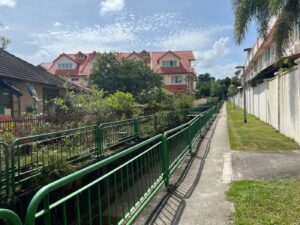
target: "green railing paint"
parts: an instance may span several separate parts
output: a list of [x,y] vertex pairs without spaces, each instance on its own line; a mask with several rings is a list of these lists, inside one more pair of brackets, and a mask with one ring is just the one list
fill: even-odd
[[4,224],[11,225],[22,225],[22,223],[20,219],[17,214],[16,215],[13,211],[6,209],[0,209],[0,219],[4,221],[6,223]]
[[[191,153],[193,145],[219,112],[221,103],[203,112],[199,109],[198,113],[188,122],[165,132],[154,136],[136,145],[102,160],[42,187],[33,197],[27,209],[25,225],[52,224],[62,224],[66,225],[71,223],[82,224],[132,224],[134,220],[163,184],[169,186],[169,177],[174,171],[187,154]],[[170,112],[163,115],[168,120],[161,120],[160,115],[146,117],[129,120],[103,124],[93,130],[94,141],[92,147],[87,148],[93,150],[97,156],[101,155],[106,148],[118,143],[114,140],[122,141],[122,139],[109,139],[112,134],[128,130],[128,134],[124,135],[125,139],[157,130],[161,127],[171,123],[170,119],[175,117],[174,113]],[[20,220],[17,215],[10,211],[2,209],[0,213],[0,219],[7,221],[7,224],[20,225]],[[20,162],[19,157],[12,156],[13,165],[17,165],[14,172],[18,178],[21,165],[28,165],[27,161]],[[1,152],[7,152],[8,148],[5,144],[0,143]],[[22,139],[18,139],[12,146],[20,145]],[[26,140],[37,141],[37,137],[33,136]],[[40,155],[31,157],[40,161]],[[187,118],[188,114],[183,112],[183,118]],[[15,156],[15,146],[11,149]],[[83,152],[91,152],[91,150],[83,150]],[[8,175],[6,182],[11,179]],[[13,161],[16,157],[16,162]]]
[[0,185],[0,195],[3,196],[7,197],[9,194],[9,185],[10,181],[9,168],[9,158],[7,157],[9,154],[8,150],[9,146],[4,143],[0,142],[0,166],[1,170]]
[[55,132],[50,133],[19,138],[14,141],[13,142],[10,149],[11,157],[11,165],[9,169],[11,170],[11,181],[12,191],[14,192],[18,186],[22,185],[22,183],[29,181],[39,175],[41,170],[42,169],[61,160],[65,160],[69,162],[74,162],[98,154],[97,147],[98,147],[97,140],[97,126],[88,126],[86,127],[76,128],[63,131]]

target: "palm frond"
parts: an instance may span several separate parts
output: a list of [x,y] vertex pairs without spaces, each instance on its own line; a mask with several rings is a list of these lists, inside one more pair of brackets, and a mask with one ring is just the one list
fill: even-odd
[[257,29],[260,36],[265,37],[269,29],[268,28],[270,20],[273,16],[277,16],[278,20],[275,26],[274,37],[276,48],[276,53],[277,57],[281,57],[285,50],[289,45],[292,40],[295,24],[299,21],[300,17],[300,0],[232,0],[232,3],[235,17],[234,30],[234,35],[236,43],[239,44],[244,40],[250,23],[251,21],[255,20],[257,24]]

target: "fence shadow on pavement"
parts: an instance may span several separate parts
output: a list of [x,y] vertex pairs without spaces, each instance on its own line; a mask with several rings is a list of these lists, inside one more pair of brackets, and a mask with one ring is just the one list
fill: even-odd
[[196,146],[196,150],[192,154],[189,159],[185,167],[180,170],[179,167],[173,176],[178,178],[174,181],[170,180],[170,185],[167,192],[164,196],[159,202],[147,219],[144,225],[178,225],[180,221],[182,214],[186,207],[186,199],[190,198],[199,182],[201,177],[206,158],[209,152],[210,146],[211,141],[217,124],[219,119],[219,114],[216,119],[213,123],[211,127],[206,131],[205,137],[200,140]]

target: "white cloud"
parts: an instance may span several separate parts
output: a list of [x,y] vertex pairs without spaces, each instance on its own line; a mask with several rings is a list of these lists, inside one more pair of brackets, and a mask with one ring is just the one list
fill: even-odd
[[224,62],[226,63],[217,64],[219,63],[216,60],[216,65],[211,66],[206,68],[198,68],[198,72],[201,73],[207,72],[218,79],[222,78],[229,77],[233,76],[234,74],[235,69],[234,69],[237,65],[238,64],[234,62],[228,63]]
[[3,6],[11,7],[12,8],[13,6],[14,8],[17,2],[16,0],[0,0],[0,7]]
[[159,42],[158,45],[165,49],[182,50],[197,50],[207,48],[212,41],[214,40],[217,35],[227,30],[232,29],[232,27],[228,26],[214,26],[210,28],[188,28],[180,30],[177,29],[173,32],[167,36],[162,38]]
[[229,47],[227,46],[229,42],[229,37],[222,37],[214,43],[211,49],[207,50],[202,53],[199,54],[198,61],[199,59],[201,63],[206,64],[211,62],[219,58],[228,54],[229,52]]
[[198,73],[203,73],[207,72],[218,78],[223,78],[227,76],[232,76],[234,72],[234,68],[237,64],[237,63],[230,61],[228,61],[227,56],[230,52],[229,41],[230,43],[230,38],[228,37],[221,37],[215,41],[211,46],[211,48],[208,48],[204,51],[196,51],[195,54],[197,59],[194,64],[195,68]]
[[82,27],[76,21],[72,24],[65,24],[61,27],[59,22],[53,24],[52,28],[41,33],[36,33],[32,35],[33,40],[25,43],[32,45],[32,49],[37,49],[36,51],[23,57],[30,62],[36,64],[47,61],[51,61],[57,57],[61,52],[74,53],[79,51],[86,52],[91,52],[95,50],[100,52],[109,51],[139,51],[145,49],[149,51],[180,50],[193,50],[197,58],[195,65],[197,73],[209,72],[213,75],[219,77],[227,76],[233,73],[235,64],[231,61],[228,61],[228,54],[232,46],[232,42],[229,37],[228,31],[231,32],[232,27],[228,26],[221,26],[217,25],[208,27],[198,26],[194,24],[186,24],[178,14],[172,13],[160,13],[149,16],[137,17],[133,14],[129,13],[121,13],[113,22],[102,26],[98,25]]
[[2,25],[1,27],[0,25],[0,31],[5,31],[10,30],[10,27],[6,25]]
[[[98,25],[83,27],[76,23],[72,25],[55,26],[45,32],[32,34],[33,41],[27,41],[26,43],[38,48],[37,52],[41,50],[47,53],[38,61],[37,57],[28,56],[26,59],[35,61],[32,63],[39,63],[39,61],[53,60],[59,54],[63,52],[76,52],[80,50],[84,52],[99,51],[126,51],[139,50],[153,48],[155,42],[153,39],[153,34],[157,33],[161,30],[172,29],[177,26],[177,21],[176,14],[168,13],[161,13],[150,16],[137,18],[132,14],[121,14],[113,23],[102,26]],[[31,55],[40,55],[35,52]]]
[[55,27],[60,27],[62,24],[60,22],[56,22],[52,25]]
[[111,12],[116,12],[120,11],[124,8],[125,4],[125,0],[102,0],[100,3],[100,14],[103,15],[104,15]]

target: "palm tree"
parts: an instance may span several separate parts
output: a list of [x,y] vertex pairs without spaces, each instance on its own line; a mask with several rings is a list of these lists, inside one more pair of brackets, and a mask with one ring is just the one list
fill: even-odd
[[258,32],[261,37],[266,37],[267,33],[269,29],[269,21],[273,16],[277,16],[277,22],[274,28],[274,40],[276,48],[276,54],[278,58],[282,56],[286,48],[290,42],[292,38],[293,33],[295,26],[300,20],[300,0],[232,0],[235,18],[234,30],[235,40],[237,44],[241,44],[244,39],[249,25],[252,20],[256,21],[258,28]]

